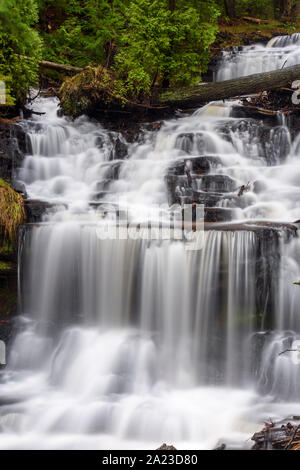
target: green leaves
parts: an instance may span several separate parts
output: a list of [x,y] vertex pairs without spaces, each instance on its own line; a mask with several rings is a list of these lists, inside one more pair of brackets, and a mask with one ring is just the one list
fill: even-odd
[[152,86],[155,82],[160,85],[166,78],[171,86],[186,85],[198,82],[201,78],[201,72],[205,71],[209,58],[209,46],[214,40],[217,30],[216,20],[218,15],[218,11],[211,2],[196,2],[192,1],[178,2],[173,12],[169,10],[167,0],[132,0],[125,11],[126,19],[126,28],[121,32],[117,41],[119,52],[115,59],[115,68],[123,79],[130,93],[137,96],[141,93],[149,94]]
[[[115,77],[115,83],[124,99],[144,99],[150,94],[154,86],[177,86],[193,84],[199,82],[202,72],[206,70],[210,55],[209,46],[214,41],[217,30],[217,22],[218,11],[213,0],[176,0],[170,9],[169,0],[1,0],[0,5],[0,74],[6,77],[7,88],[17,101],[24,101],[30,85],[38,84],[38,63],[41,58],[82,67],[102,65],[113,70]],[[20,56],[29,56],[29,61]]]
[[[37,31],[33,27],[38,18],[38,10],[35,0],[3,0],[0,4],[0,75],[5,76],[5,80],[6,86],[10,91],[11,96],[18,101],[24,101],[30,85],[36,85],[38,82],[38,63],[42,56],[42,42]],[[29,56],[32,60],[25,60],[21,56]]]
[[174,12],[170,10],[168,0],[87,0],[83,1],[75,0],[69,2],[62,0],[56,3],[52,0],[44,0],[44,10],[51,11],[59,6],[62,11],[60,15],[62,21],[57,30],[42,34],[46,45],[46,58],[52,60],[80,66],[101,64],[105,66],[111,66],[118,76],[118,82],[123,93],[125,88],[128,98],[140,98],[149,95],[154,84],[161,85],[166,82],[173,86],[197,83],[201,78],[201,73],[206,70],[210,55],[209,46],[214,41],[217,30],[217,22],[218,11],[213,0],[176,0]]

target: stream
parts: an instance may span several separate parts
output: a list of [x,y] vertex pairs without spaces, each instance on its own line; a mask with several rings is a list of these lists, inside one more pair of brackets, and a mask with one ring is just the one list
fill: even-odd
[[[212,449],[224,442],[229,449],[251,449],[251,435],[270,419],[276,421],[300,414],[300,360],[297,353],[278,354],[286,349],[296,347],[300,338],[300,288],[292,283],[300,279],[300,241],[290,224],[300,218],[300,136],[294,135],[287,119],[279,112],[272,121],[246,117],[237,101],[214,102],[188,115],[182,113],[154,130],[145,124],[134,142],[127,142],[124,136],[84,116],[73,121],[58,115],[58,99],[39,97],[32,103],[33,110],[43,113],[21,122],[27,134],[28,152],[17,178],[25,184],[28,198],[50,203],[41,223],[29,223],[21,229],[19,253],[20,312],[7,366],[0,374],[0,449],[157,449],[164,441],[180,449]],[[148,221],[153,208],[163,204],[165,217],[169,203],[182,202],[205,204],[205,229],[202,250],[186,250],[185,240],[161,239],[104,239],[99,236],[99,208],[110,206],[129,213],[130,220],[139,223]],[[300,63],[300,37],[298,33],[292,36],[273,39],[267,46],[257,45],[225,53],[215,78],[220,80]],[[239,187],[249,184],[249,189],[239,196]]]

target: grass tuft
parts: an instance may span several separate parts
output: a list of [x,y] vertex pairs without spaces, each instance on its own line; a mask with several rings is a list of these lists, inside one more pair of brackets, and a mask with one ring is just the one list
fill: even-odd
[[97,67],[87,67],[81,72],[72,77],[66,79],[63,83],[60,90],[60,103],[64,113],[69,116],[76,117],[89,111],[96,103],[103,106],[115,103],[126,103],[126,99],[119,81],[118,81],[113,73],[100,65]]
[[18,226],[23,223],[25,219],[24,205],[22,196],[13,190],[7,182],[0,178],[0,247],[1,251],[6,250],[13,245],[16,239]]

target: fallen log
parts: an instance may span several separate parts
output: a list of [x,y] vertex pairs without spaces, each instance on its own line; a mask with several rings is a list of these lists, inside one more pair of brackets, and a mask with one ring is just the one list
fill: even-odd
[[82,71],[83,69],[84,68],[68,65],[55,63],[48,61],[42,61],[39,63],[40,67],[44,68],[51,69],[63,72],[70,73],[78,73]]
[[[83,68],[64,64],[56,63],[49,61],[44,60],[39,62],[39,64],[40,68],[44,68],[58,71],[59,72],[71,73],[76,74],[81,72],[85,69]],[[19,55],[21,58],[29,60],[33,60],[33,59],[27,56]]]
[[262,431],[256,433],[252,436],[251,440],[255,442],[254,446],[251,448],[254,450],[299,450],[300,438],[300,425],[298,424],[288,422],[285,424],[276,423],[270,422],[272,423],[265,423],[265,426]]
[[275,90],[287,86],[292,82],[300,78],[300,65],[298,65],[278,70],[250,75],[249,76],[218,82],[206,83],[195,86],[174,90],[162,91],[158,98],[157,104],[172,106],[172,107],[189,108],[196,107],[208,102],[217,100],[221,100],[258,93],[264,91]]
[[[162,110],[178,108],[184,109],[195,108],[211,101],[222,100],[238,97],[247,96],[266,91],[271,91],[286,87],[290,87],[292,82],[300,78],[300,65],[296,65],[278,70],[256,74],[220,82],[203,83],[196,86],[174,89],[162,90],[159,92],[155,91],[150,100],[146,103],[128,101],[124,107],[124,103],[115,103],[115,107],[111,104],[107,107],[105,102],[96,102],[92,105],[98,108],[100,104],[106,109],[122,110],[131,112],[138,111]],[[85,72],[89,67],[83,68],[70,65],[56,63],[48,61],[41,61],[39,64],[41,68],[56,70],[68,74],[76,74]],[[291,107],[294,108],[293,104],[291,101]],[[22,56],[30,60],[28,57]]]
[[264,20],[260,19],[247,16],[244,16],[243,19],[244,20],[251,23],[258,24],[267,24],[268,22],[268,20]]

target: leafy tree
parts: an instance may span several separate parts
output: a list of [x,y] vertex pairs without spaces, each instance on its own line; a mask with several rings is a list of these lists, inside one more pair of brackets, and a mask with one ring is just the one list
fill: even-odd
[[[42,43],[38,33],[33,27],[38,20],[38,8],[35,0],[3,0],[0,4],[0,75],[5,81],[8,90],[10,90],[10,95],[14,100],[21,102],[25,100],[30,85],[38,84],[38,62],[41,58],[42,52]],[[24,58],[21,56],[29,56],[30,60]]]
[[[201,73],[206,70],[209,59],[209,46],[214,41],[217,30],[217,19],[219,11],[215,4],[215,0],[3,0],[0,4],[0,73],[4,76],[13,97],[20,101],[24,101],[29,85],[36,84],[38,77],[38,62],[42,57],[42,43],[44,43],[43,58],[57,62],[68,63],[80,66],[92,66],[96,68],[100,65],[112,69],[117,96],[121,96],[125,99],[149,94],[154,85],[180,86],[196,83],[201,79]],[[32,60],[23,58],[28,55]]]
[[101,64],[113,68],[119,77],[119,86],[126,89],[129,95],[147,94],[155,83],[177,85],[191,84],[200,80],[201,72],[205,71],[209,58],[209,47],[216,35],[218,10],[213,0],[110,0],[72,0],[68,2],[64,0],[40,0],[41,10],[41,26],[48,12],[55,11],[54,17],[60,19],[60,24],[50,24],[50,30],[44,27],[43,39],[47,46],[47,58],[80,66]]
[[164,79],[173,86],[186,85],[199,82],[201,76],[201,72],[205,71],[210,57],[209,46],[214,41],[217,30],[216,20],[219,12],[211,1],[186,1],[168,2],[164,0],[132,0],[125,10],[126,27],[121,33],[118,39],[119,53],[115,58],[115,68],[123,79],[128,90],[134,94],[149,92],[152,86],[156,81],[160,82]]
[[41,34],[44,40],[45,46],[45,56],[50,60],[79,66],[104,64],[106,59],[109,46],[118,35],[119,31],[124,27],[124,16],[122,16],[122,10],[127,3],[123,1],[113,0],[39,0],[40,8],[40,24]]
[[291,17],[294,10],[297,15],[297,7],[300,3],[299,0],[226,0],[218,0],[217,3],[223,13],[229,18],[242,17],[243,15],[247,15],[271,18],[275,17],[279,19],[282,17]]

